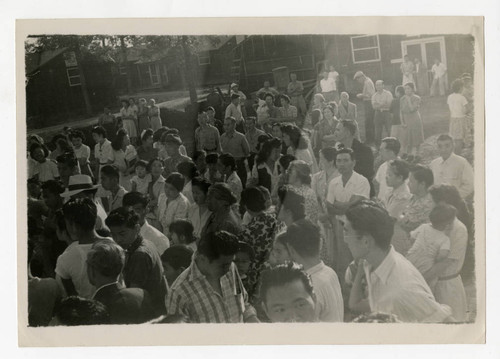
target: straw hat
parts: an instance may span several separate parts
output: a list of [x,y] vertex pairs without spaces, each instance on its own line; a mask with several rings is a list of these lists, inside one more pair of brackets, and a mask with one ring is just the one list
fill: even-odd
[[86,175],[79,174],[71,176],[70,175],[68,187],[61,195],[61,197],[67,198],[77,194],[84,191],[96,190],[98,186],[94,185],[90,176]]

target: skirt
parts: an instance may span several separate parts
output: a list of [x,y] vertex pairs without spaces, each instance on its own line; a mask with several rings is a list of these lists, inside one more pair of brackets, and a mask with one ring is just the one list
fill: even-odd
[[408,132],[407,128],[402,125],[392,125],[391,128],[391,132],[390,136],[393,137],[397,138],[400,142],[401,146],[401,153],[407,153],[408,149],[407,150],[408,140]]
[[127,132],[131,138],[136,138],[137,136],[137,131],[135,123],[133,120],[125,119],[127,120],[123,120],[123,127]]
[[160,117],[151,117],[150,120],[151,124],[151,128],[155,131],[162,127],[162,123]]
[[435,298],[437,302],[448,305],[452,310],[452,315],[455,320],[459,322],[463,322],[467,320],[467,305],[465,289],[460,275],[454,278],[446,280],[439,280],[436,284],[434,291]]
[[450,120],[449,133],[451,137],[455,140],[463,140],[466,138],[467,132],[467,124],[466,117],[456,118],[451,117]]

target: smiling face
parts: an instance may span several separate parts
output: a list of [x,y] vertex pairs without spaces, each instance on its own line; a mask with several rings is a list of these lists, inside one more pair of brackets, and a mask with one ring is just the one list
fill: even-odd
[[334,116],[334,114],[329,108],[325,108],[323,112],[323,114],[324,118],[328,120],[332,120]]
[[302,280],[298,279],[280,286],[274,286],[269,288],[265,296],[264,307],[266,313],[272,323],[283,322],[312,322],[316,321],[315,308],[315,299],[307,291]]

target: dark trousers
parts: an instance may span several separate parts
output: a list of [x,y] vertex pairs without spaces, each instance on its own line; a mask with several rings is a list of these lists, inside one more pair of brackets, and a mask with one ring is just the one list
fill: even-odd
[[247,178],[247,172],[245,164],[245,158],[241,158],[243,159],[236,159],[236,163],[237,169],[236,171],[242,183],[243,188],[247,187],[246,186]]
[[364,101],[365,123],[365,143],[369,144],[374,142],[374,131],[375,133],[374,124],[374,110],[372,106],[371,101]]
[[374,117],[375,139],[375,143],[378,149],[379,145],[380,147],[384,128],[386,132],[386,136],[390,136],[391,128],[391,115],[389,111],[376,110]]

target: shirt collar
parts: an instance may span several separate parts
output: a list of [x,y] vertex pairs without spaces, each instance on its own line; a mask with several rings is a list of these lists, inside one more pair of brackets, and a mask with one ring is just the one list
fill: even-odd
[[[395,251],[393,246],[391,245],[390,249],[387,255],[382,262],[371,274],[377,276],[381,280],[383,284],[386,284],[389,277],[392,272],[393,268],[395,265]],[[370,271],[371,267],[365,260],[365,264]]]
[[317,273],[321,271],[325,266],[324,262],[322,261],[321,260],[318,264],[306,270],[306,273],[310,275],[316,274]]
[[453,160],[457,155],[455,153],[451,153],[451,154],[445,161],[441,156],[441,162],[442,164],[447,163]]

